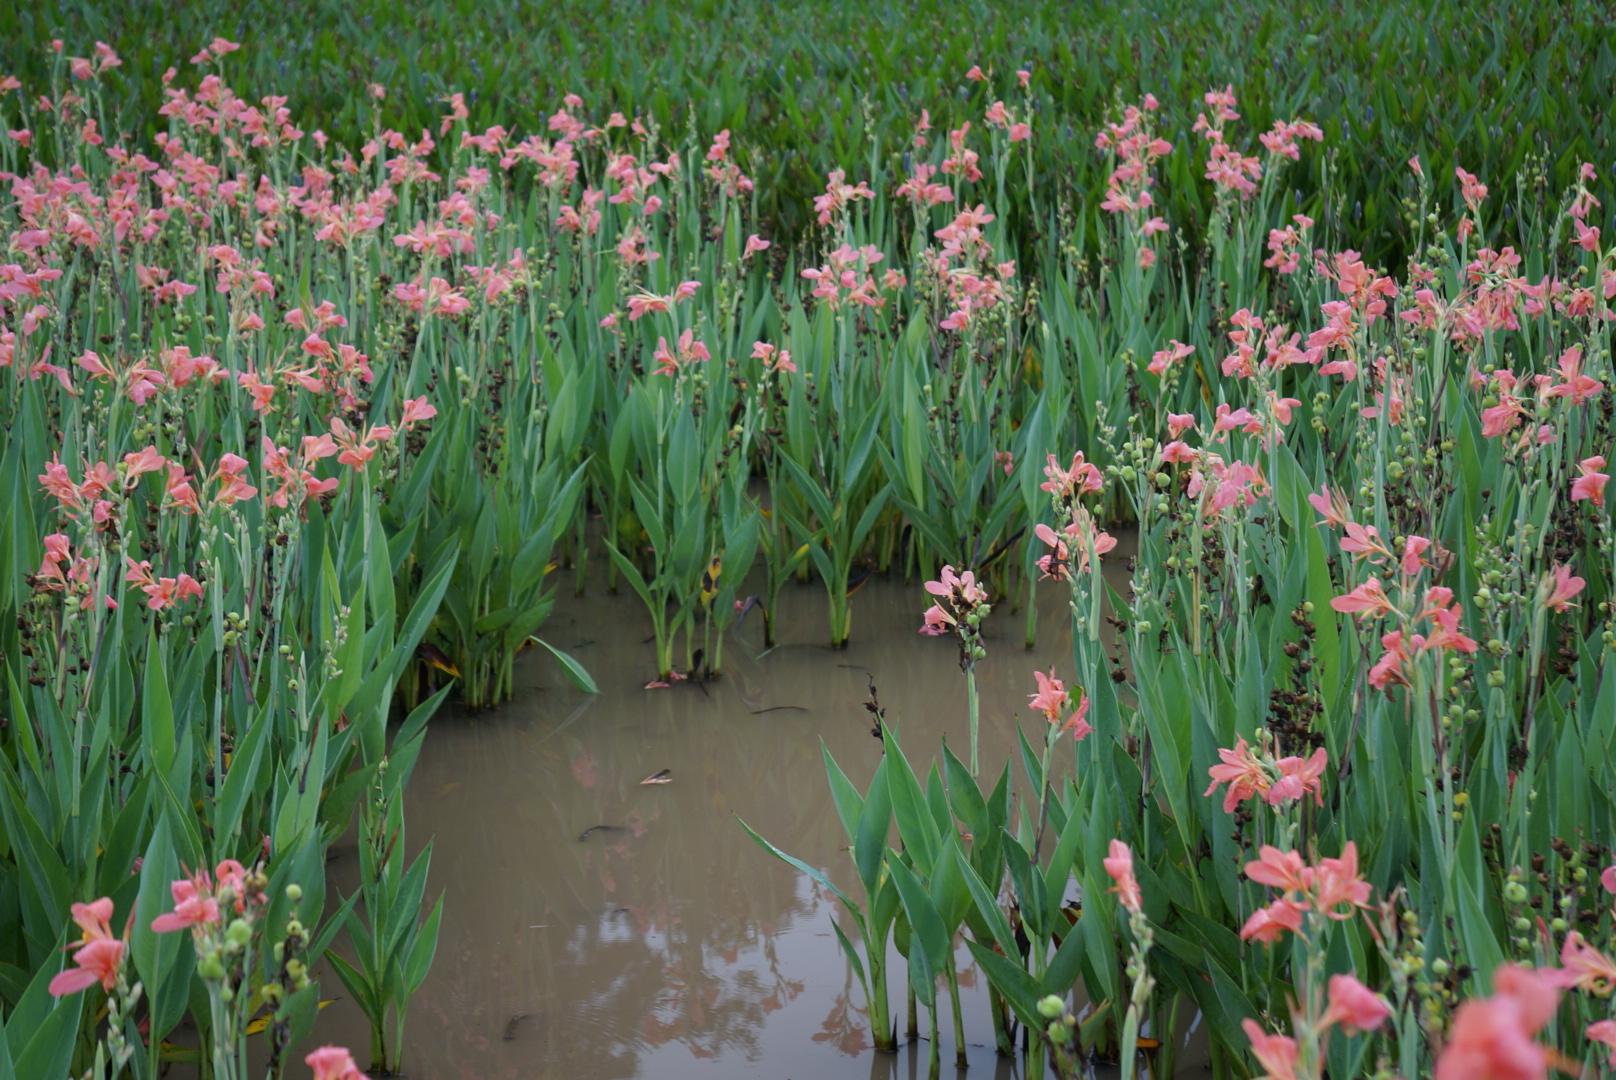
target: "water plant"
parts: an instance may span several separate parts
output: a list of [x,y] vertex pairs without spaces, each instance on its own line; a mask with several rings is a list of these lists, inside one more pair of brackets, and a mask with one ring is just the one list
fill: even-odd
[[[726,637],[760,603],[771,648],[790,579],[818,576],[834,646],[850,641],[858,582],[880,572],[927,584],[926,629],[954,639],[965,680],[970,760],[898,743],[903,717],[882,717],[883,758],[862,790],[826,755],[827,778],[863,897],[771,847],[844,905],[837,938],[864,992],[876,1046],[895,1046],[888,943],[903,957],[905,995],[928,1009],[936,1067],[945,995],[961,1049],[958,936],[988,980],[998,1048],[1066,1069],[1099,1054],[1169,1070],[1182,1016],[1200,1013],[1219,1075],[1474,1074],[1508,1052],[1540,1076],[1552,1062],[1592,1065],[1610,1042],[1611,825],[1615,540],[1607,502],[1615,276],[1604,181],[1568,139],[1552,160],[1501,155],[1481,120],[1459,145],[1398,147],[1398,173],[1367,168],[1369,135],[1277,110],[1279,73],[1252,72],[1253,95],[1221,78],[1171,96],[1083,97],[1039,65],[927,75],[933,97],[839,114],[795,212],[776,194],[803,184],[728,119],[566,97],[541,123],[508,128],[453,92],[411,133],[385,122],[387,87],[369,89],[337,135],[303,129],[287,101],[234,90],[235,43],[215,37],[137,128],[123,121],[150,90],[115,49],[34,41],[29,90],[0,75],[0,378],[4,727],[0,729],[0,1062],[20,1074],[159,1072],[189,1015],[211,1075],[241,1075],[248,1028],[264,1020],[281,1064],[315,1016],[308,966],[326,957],[372,1021],[374,1067],[397,1067],[407,1006],[432,962],[440,909],[422,917],[431,854],[406,852],[401,790],[441,703],[505,700],[523,649],[586,688],[591,679],[542,633],[559,582],[589,588],[591,559],[646,606],[652,687],[721,675]],[[1000,620],[1030,615],[1040,590],[1058,590],[1070,613],[1071,665],[1028,674],[1030,737],[1005,769],[980,760],[977,673]],[[324,853],[358,821],[359,892],[326,911]],[[1586,27],[1530,17],[1521,31],[1556,42],[1548,67],[1584,48]],[[1085,165],[1062,181],[1052,159],[1064,126],[1083,133]],[[1497,59],[1479,81],[1522,78],[1522,65]],[[1106,581],[1128,536],[1127,584]]]

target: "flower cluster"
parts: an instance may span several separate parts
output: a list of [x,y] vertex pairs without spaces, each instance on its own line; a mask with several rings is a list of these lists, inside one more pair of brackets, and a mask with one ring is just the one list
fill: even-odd
[[1254,882],[1280,890],[1281,896],[1248,917],[1240,932],[1241,940],[1257,940],[1269,944],[1279,940],[1287,933],[1303,933],[1303,917],[1310,911],[1331,920],[1345,920],[1369,902],[1370,886],[1359,876],[1357,845],[1349,840],[1338,858],[1322,858],[1310,866],[1297,851],[1283,851],[1270,845],[1263,845],[1257,859],[1247,863],[1244,874]]

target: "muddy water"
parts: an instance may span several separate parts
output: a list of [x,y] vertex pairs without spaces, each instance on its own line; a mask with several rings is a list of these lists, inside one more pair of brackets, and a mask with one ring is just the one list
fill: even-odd
[[[853,877],[821,762],[821,739],[861,787],[880,756],[865,708],[872,681],[916,768],[922,772],[945,738],[965,758],[968,744],[964,684],[952,641],[919,636],[920,588],[876,580],[856,595],[853,642],[845,651],[827,649],[823,595],[816,587],[791,588],[785,596],[779,647],[763,653],[760,620],[748,619],[727,644],[723,679],[645,691],[653,660],[646,614],[630,593],[562,600],[543,633],[586,665],[602,689],[595,697],[574,693],[547,660],[526,661],[514,705],[478,716],[446,712],[434,720],[406,799],[412,845],[435,839],[431,881],[447,897],[436,964],[410,1012],[404,1071],[422,1078],[883,1077],[925,1075],[925,1041],[892,1056],[871,1051],[861,991],[832,936],[837,903],[808,879],[762,853],[738,826],[738,817],[851,890]],[[1005,610],[987,623],[988,659],[979,666],[983,768],[996,774],[1014,748],[1016,724],[1039,737],[1026,705],[1035,665],[1072,677],[1065,588],[1045,585],[1037,650],[1022,649],[1022,618]],[[982,976],[960,949],[972,1076],[1018,1077],[1018,1068],[995,1059]],[[319,1036],[362,1050],[369,1045],[364,1022],[350,1002],[337,1002],[322,1018]],[[338,884],[350,888],[353,859],[344,853],[332,867]],[[944,1069],[952,1069],[952,1027],[944,1006]],[[903,1023],[902,975],[894,975],[893,1013]],[[640,783],[664,769],[669,783]]]

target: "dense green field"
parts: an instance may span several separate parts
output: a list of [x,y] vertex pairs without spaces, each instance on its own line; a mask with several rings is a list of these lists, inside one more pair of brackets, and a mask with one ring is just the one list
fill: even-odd
[[[1110,105],[1149,93],[1187,107],[1208,87],[1233,84],[1251,131],[1300,114],[1321,124],[1332,152],[1295,181],[1312,214],[1346,233],[1372,258],[1399,254],[1399,188],[1407,157],[1419,152],[1433,176],[1450,176],[1456,163],[1491,181],[1502,196],[1488,213],[1505,216],[1516,199],[1537,199],[1571,181],[1577,161],[1611,162],[1616,111],[1606,107],[1616,78],[1616,9],[1597,0],[1376,4],[1146,0],[1107,4],[938,2],[784,4],[699,0],[683,3],[568,0],[502,4],[471,0],[312,2],[307,16],[276,0],[200,0],[175,6],[102,0],[48,0],[0,11],[0,67],[38,85],[49,70],[49,53],[25,43],[107,41],[125,60],[114,130],[148,127],[162,99],[158,75],[217,33],[248,45],[226,68],[241,96],[285,95],[302,124],[355,144],[372,132],[372,105],[354,89],[374,81],[388,88],[387,123],[405,132],[435,127],[445,94],[465,92],[472,125],[539,131],[564,93],[580,93],[591,112],[640,111],[667,131],[732,129],[741,166],[756,180],[759,217],[772,235],[799,231],[811,221],[808,208],[830,168],[903,152],[922,106],[939,132],[980,118],[988,99],[963,77],[970,67],[1030,70],[1037,170],[1062,195],[1097,203],[1105,182],[1105,161],[1092,151],[1092,132]],[[1181,158],[1169,176],[1168,219],[1198,223],[1206,214]],[[1166,136],[1182,143],[1194,114],[1179,114]]]

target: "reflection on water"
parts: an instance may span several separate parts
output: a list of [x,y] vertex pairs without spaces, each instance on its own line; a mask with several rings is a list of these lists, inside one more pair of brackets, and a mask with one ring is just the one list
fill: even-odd
[[[629,593],[562,600],[544,633],[587,665],[602,691],[591,698],[564,687],[552,663],[529,661],[512,706],[476,716],[446,712],[434,720],[406,799],[412,844],[435,838],[432,882],[447,895],[436,964],[410,1012],[404,1066],[412,1077],[893,1077],[925,1074],[925,1043],[891,1056],[872,1053],[861,994],[832,935],[837,903],[809,880],[760,852],[736,823],[737,816],[850,889],[855,885],[820,760],[821,739],[861,787],[880,756],[864,707],[871,679],[918,770],[948,742],[967,745],[964,692],[953,643],[916,634],[923,603],[920,588],[874,580],[857,595],[854,642],[842,652],[827,649],[822,592],[806,587],[787,591],[780,646],[760,658],[761,623],[749,619],[726,648],[727,673],[716,683],[643,691],[654,663],[644,610]],[[1034,665],[1072,676],[1064,588],[1045,586],[1037,650],[1021,647],[1021,621],[1004,606],[987,628],[988,657],[981,666],[983,768],[997,771],[1013,749],[1016,723],[1036,731],[1026,709]],[[1018,1076],[1010,1063],[996,1061],[980,972],[967,968],[962,977],[973,1076]],[[369,1041],[359,1010],[341,1001],[322,1017],[319,1036],[363,1049]],[[354,861],[345,853],[332,864],[337,884],[350,888]],[[893,1013],[903,1023],[902,969],[894,966]],[[945,1005],[943,1061],[952,1062],[951,1028]],[[671,782],[643,786],[642,779],[666,769]]]

